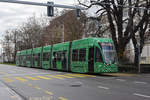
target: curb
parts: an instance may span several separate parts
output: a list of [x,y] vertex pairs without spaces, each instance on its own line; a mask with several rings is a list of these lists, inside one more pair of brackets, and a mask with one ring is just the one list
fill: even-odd
[[[9,97],[11,98],[7,100],[13,99],[20,100],[26,100],[21,96],[17,93],[17,92],[12,89],[5,83],[1,81],[0,80],[0,84],[4,90],[3,92],[9,93],[4,97]],[[1,93],[0,96],[1,98]]]
[[104,73],[103,75],[118,76],[129,76],[127,77],[132,76],[141,76],[138,74],[126,73]]

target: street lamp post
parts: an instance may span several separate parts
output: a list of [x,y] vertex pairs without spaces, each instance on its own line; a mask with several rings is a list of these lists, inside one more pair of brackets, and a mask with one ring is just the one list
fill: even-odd
[[62,42],[64,42],[64,22],[62,25]]
[[140,50],[140,44],[137,44],[138,52],[138,73],[141,73],[141,69],[140,62],[141,57]]

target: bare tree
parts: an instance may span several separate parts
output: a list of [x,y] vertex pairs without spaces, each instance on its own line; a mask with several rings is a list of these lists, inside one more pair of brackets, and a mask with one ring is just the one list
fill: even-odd
[[42,37],[43,39],[44,30],[47,24],[47,21],[44,20],[48,20],[43,18],[43,20],[41,16],[41,18],[36,18],[35,16],[28,18],[27,22],[26,22],[21,25],[22,26],[17,29],[19,30],[17,30],[20,36],[20,40],[18,41],[21,41],[22,45],[21,46],[22,48],[20,49],[26,49],[42,46],[43,44],[43,43],[42,39],[43,41]]
[[[111,35],[116,47],[119,58],[121,59],[126,46],[129,43],[130,39],[135,37],[135,33],[139,31],[138,30],[142,28],[146,28],[145,25],[149,19],[150,14],[149,14],[148,10],[145,10],[143,14],[140,17],[140,19],[137,23],[136,20],[135,20],[138,15],[138,11],[137,7],[142,7],[146,9],[149,9],[150,7],[150,2],[149,0],[145,0],[144,2],[145,4],[144,6],[142,2],[141,4],[141,0],[94,0],[96,1],[91,0],[92,2],[88,5],[84,3],[81,2],[83,1],[78,0],[80,4],[87,7],[88,8],[92,8],[90,7],[97,6],[98,8],[99,9],[95,9],[96,14],[98,14],[98,17],[93,17],[96,19],[100,21],[102,21],[101,20],[103,16],[107,16],[108,23],[110,30]],[[124,10],[127,10],[128,14],[125,16],[123,15],[127,12]],[[145,30],[143,30],[142,33],[145,33]],[[130,8],[126,7],[129,6],[130,6]]]
[[43,37],[44,32],[45,28],[49,21],[45,21],[48,20],[43,18],[44,17],[36,18],[35,16],[28,18],[27,22],[21,24],[20,27],[14,28],[15,29],[10,29],[6,31],[3,37],[3,51],[4,51],[6,56],[8,60],[8,61],[13,60],[9,58],[13,58],[14,63],[15,62],[16,54],[16,52],[21,50],[28,49],[40,46],[43,46],[43,44],[44,41],[41,40],[44,40]]
[[[147,36],[149,32],[146,32],[150,30],[148,30],[148,26],[150,25],[150,16],[149,18],[150,14],[150,11],[148,10],[150,7],[150,1],[146,0],[148,1],[146,1],[140,5],[147,7],[146,8],[148,9],[143,10],[139,10],[138,12],[138,16],[136,17],[138,17],[137,21],[139,21],[138,27],[139,25],[138,30],[138,37],[136,38],[135,32],[133,35],[132,39],[134,47],[135,57],[134,61],[135,65],[137,65],[139,61],[138,57],[142,52],[145,42],[145,40],[149,37],[145,37],[146,34]],[[133,29],[135,26],[136,25],[133,25]]]
[[13,53],[13,49],[12,36],[11,31],[7,30],[6,30],[5,34],[2,36],[4,37],[2,41],[3,55],[4,60],[3,58],[4,62],[11,62],[14,60],[12,59]]

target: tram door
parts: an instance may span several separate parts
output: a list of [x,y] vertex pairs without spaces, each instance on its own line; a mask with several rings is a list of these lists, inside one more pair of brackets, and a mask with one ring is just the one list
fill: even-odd
[[41,62],[40,57],[40,53],[37,54],[37,59],[38,67],[42,67],[40,65]]
[[26,66],[26,55],[24,55],[23,58],[23,65]]
[[67,66],[67,52],[65,51],[63,51],[62,56],[62,69],[65,70],[66,70]]
[[53,68],[56,69],[56,63],[57,59],[56,56],[56,52],[54,52],[53,55],[53,59],[52,64],[53,62]]
[[88,59],[88,69],[89,73],[95,72],[94,71],[94,47],[90,47],[92,48],[89,48],[89,51],[88,56],[89,54]]

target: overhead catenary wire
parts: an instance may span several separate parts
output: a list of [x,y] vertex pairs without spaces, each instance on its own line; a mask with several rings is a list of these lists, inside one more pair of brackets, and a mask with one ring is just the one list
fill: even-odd
[[99,4],[104,5],[116,6],[119,7],[128,8],[141,9],[146,10],[150,10],[150,8],[142,7],[137,7],[125,5],[116,4],[118,5],[110,3],[104,3],[95,1],[95,2],[92,3],[92,5],[95,5],[99,3]]
[[[13,0],[0,0],[0,2],[14,3],[26,4],[31,5],[47,6],[51,6],[56,7],[65,8],[78,9],[85,10],[87,9],[76,5],[74,6],[64,5],[56,4],[52,4],[54,5],[44,3],[32,2],[25,1]],[[106,5],[112,5],[120,7],[129,8],[141,9],[146,10],[150,10],[150,8],[142,7],[137,7],[124,5],[117,4],[119,5],[108,3],[103,3],[105,2],[101,3],[103,2],[93,1],[92,5],[99,3],[99,4]]]

